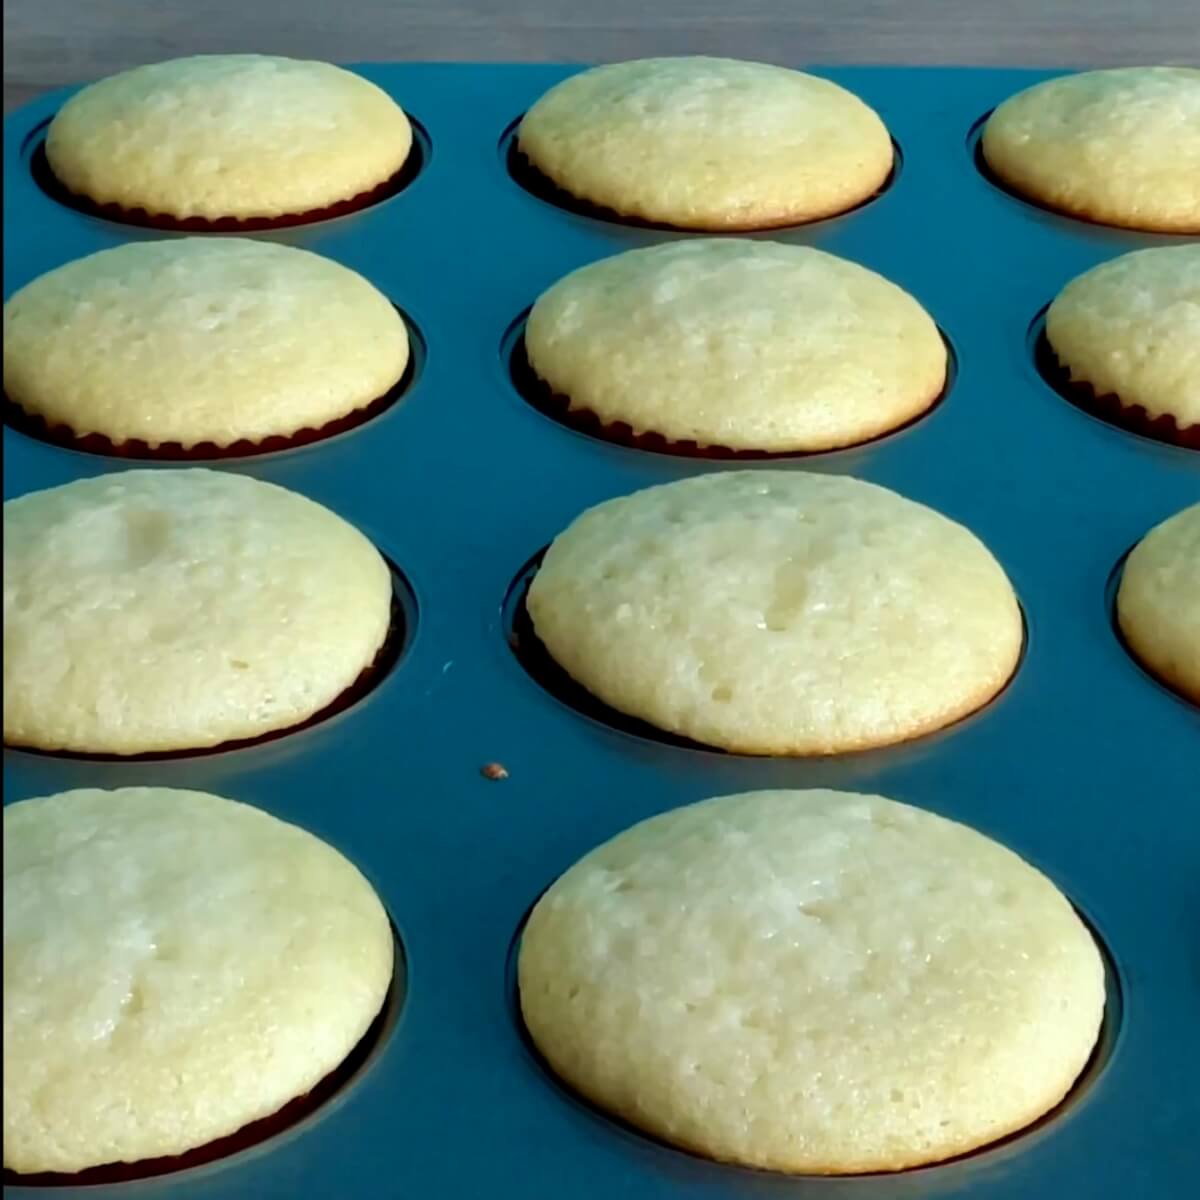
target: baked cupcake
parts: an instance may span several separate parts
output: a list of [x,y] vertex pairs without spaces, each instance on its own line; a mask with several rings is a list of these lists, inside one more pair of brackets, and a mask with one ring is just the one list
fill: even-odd
[[386,913],[369,883],[342,855],[313,835],[251,807],[204,793],[160,788],[130,788],[114,791],[76,790],[4,808],[4,1167],[20,1173],[73,1173],[109,1163],[134,1163],[184,1154],[270,1116],[311,1090],[346,1060],[380,1013],[392,981],[394,940]]
[[371,200],[403,169],[412,147],[412,128],[403,111],[386,93],[362,77],[326,63],[258,55],[202,55],[138,67],[96,82],[69,98],[50,124],[45,146],[48,165],[56,181],[76,197],[123,219],[146,219],[165,225],[188,220],[275,223],[329,215]]
[[566,673],[606,705],[669,733],[740,753],[787,755],[831,754],[893,744],[942,728],[989,702],[1013,676],[1024,643],[1021,610],[1005,573],[983,544],[962,525],[886,489],[847,477],[778,471],[734,471],[689,478],[602,503],[579,517],[552,543],[528,590],[526,605],[537,638]]
[[1090,933],[1054,884],[1012,852],[968,827],[882,797],[825,791],[773,791],[721,797],[650,818],[588,853],[553,884],[533,909],[521,939],[518,966],[521,1011],[532,1039],[554,1072],[595,1104],[656,1137],[712,1159],[792,1173],[839,1174],[900,1170],[960,1155],[1027,1126],[1059,1103],[1085,1067],[1097,1042],[1105,1003],[1104,962]]
[[827,80],[776,66],[707,56],[636,60],[602,66],[576,74],[552,88],[531,107],[520,123],[516,145],[532,166],[570,196],[623,217],[691,229],[732,230],[778,227],[831,216],[861,204],[881,188],[893,169],[893,147],[886,128],[875,112],[850,92]]
[[1182,510],[1150,531],[1128,556],[1121,576],[1116,605],[1119,627],[1131,652],[1154,674],[1179,693],[1200,705],[1200,503]]
[[1091,71],[1058,77],[1029,88],[1001,104],[986,121],[981,146],[987,165],[1003,184],[1039,205],[1101,224],[1151,231],[1186,234],[1200,232],[1200,70],[1186,67],[1135,67]]
[[547,390],[564,398],[563,412],[593,414],[604,426],[628,429],[632,438],[654,433],[670,443],[776,453],[825,450],[868,440],[913,420],[932,405],[946,385],[947,350],[934,322],[912,296],[868,269],[816,249],[748,239],[683,240],[628,252],[579,268],[540,296],[527,319],[525,343],[530,366]]
[[1165,441],[1200,449],[1200,243],[1136,251],[1105,262],[1072,280],[1058,295],[1046,314],[1046,338],[1070,397],[1113,423]]
[[358,530],[320,505],[286,489],[243,476],[197,469],[136,470],[81,480],[4,503],[4,743],[41,750],[117,755],[194,750],[261,736],[301,724],[336,702],[377,662],[390,631],[393,590],[389,566]]
[[410,358],[405,321],[390,301],[359,274],[314,253],[278,244],[235,238],[182,238],[125,244],[58,267],[19,290],[4,306],[4,385],[6,396],[36,427],[75,445],[87,438],[110,453],[187,453],[207,445],[216,454],[288,445],[301,435],[333,432],[368,414],[398,387]]

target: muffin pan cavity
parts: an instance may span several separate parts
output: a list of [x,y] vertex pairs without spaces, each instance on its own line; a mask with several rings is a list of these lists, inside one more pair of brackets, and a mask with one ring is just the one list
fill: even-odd
[[588,410],[572,408],[569,398],[554,391],[533,370],[526,350],[524,332],[530,309],[524,309],[506,330],[500,345],[501,361],[514,389],[521,399],[546,418],[578,434],[638,451],[695,459],[743,463],[768,460],[806,460],[862,450],[912,430],[934,414],[952,392],[957,371],[957,356],[948,336],[941,330],[947,353],[946,380],[941,392],[928,408],[910,420],[875,437],[826,450],[810,451],[769,451],[732,448],[671,439],[654,432],[636,432],[626,422],[605,422]]
[[[509,649],[528,677],[548,694],[579,716],[623,734],[683,750],[737,759],[760,756],[745,755],[678,735],[626,714],[603,702],[570,676],[554,659],[536,633],[526,603],[529,588],[549,547],[543,547],[519,571],[509,586],[502,605],[502,626]],[[818,758],[829,759],[906,755],[912,749],[954,734],[959,728],[987,718],[989,711],[1004,702],[1019,678],[1029,645],[1029,622],[1022,607],[1023,637],[1020,654],[1012,674],[1000,690],[979,708],[943,727],[901,742]],[[805,756],[775,761],[803,762]]]
[[403,660],[416,635],[418,615],[416,596],[407,579],[394,563],[387,559],[392,578],[393,594],[389,632],[373,663],[361,672],[357,680],[330,704],[301,723],[256,737],[227,741],[212,747],[123,755],[42,750],[23,746],[17,747],[5,746],[5,754],[30,755],[40,759],[57,759],[80,764],[122,763],[141,764],[180,762],[191,759],[219,756],[263,746],[305,733],[336,718],[347,717],[368,699],[375,690],[384,685]]
[[1095,389],[1085,382],[1072,379],[1071,373],[1059,360],[1046,336],[1046,321],[1047,305],[1038,312],[1030,324],[1026,337],[1029,356],[1038,375],[1056,394],[1089,416],[1127,434],[1185,451],[1200,451],[1200,426],[1181,429],[1173,415],[1167,414],[1152,418],[1141,405],[1124,403],[1114,394],[1097,395]]
[[[501,135],[498,146],[500,158],[510,179],[526,192],[545,203],[570,213],[596,221],[626,226],[630,228],[696,236],[700,232],[619,213],[611,208],[593,203],[566,191],[530,162],[518,145],[518,130],[524,114],[508,123]],[[885,181],[872,195],[841,212],[800,224],[793,222],[758,227],[753,231],[728,231],[730,236],[750,236],[754,233],[777,233],[789,229],[807,229],[831,223],[867,208],[896,185],[903,169],[904,157],[900,144],[893,138],[892,143],[894,155],[892,169]],[[722,230],[710,230],[704,236],[719,236]]]
[[[774,1186],[783,1190],[800,1188],[800,1195],[818,1199],[844,1197],[897,1197],[907,1200],[936,1195],[970,1195],[970,1187],[993,1168],[1048,1137],[1093,1100],[1120,1045],[1125,1014],[1121,973],[1102,936],[1088,918],[1076,910],[1097,944],[1105,970],[1105,1009],[1102,1024],[1091,1056],[1063,1101],[1028,1126],[971,1152],[944,1161],[888,1174],[831,1177],[812,1175],[798,1176],[712,1161],[683,1148],[661,1140],[592,1102],[562,1080],[540,1052],[523,1019],[518,981],[518,963],[524,929],[537,900],[526,911],[513,934],[505,966],[504,994],[515,1040],[519,1043],[531,1074],[539,1078],[545,1089],[568,1106],[574,1121],[605,1130],[609,1137],[638,1143],[652,1154],[677,1159],[687,1170],[726,1181],[726,1188]],[[777,1194],[747,1190],[749,1196]]]
[[273,436],[254,441],[243,439],[221,447],[210,441],[185,446],[178,442],[161,442],[151,445],[140,439],[128,439],[117,444],[99,433],[79,437],[68,427],[47,422],[42,416],[27,412],[5,395],[3,399],[4,424],[22,435],[65,449],[112,459],[219,465],[222,461],[254,458],[278,454],[334,439],[360,429],[386,414],[393,406],[409,400],[420,379],[427,354],[425,339],[412,317],[397,305],[408,333],[409,355],[403,375],[392,388],[363,408],[316,428],[305,428],[287,436]]
[[1121,627],[1117,607],[1117,598],[1127,561],[1136,547],[1136,543],[1126,550],[1114,565],[1106,581],[1104,592],[1104,601],[1113,637],[1143,678],[1152,688],[1173,698],[1180,704],[1200,714],[1200,705],[1196,704],[1151,669],[1132,648]]
[[98,204],[67,189],[52,172],[45,150],[45,138],[52,116],[41,122],[26,139],[24,155],[33,180],[46,197],[65,207],[114,224],[170,232],[201,233],[249,233],[317,224],[377,206],[407,190],[427,167],[432,154],[432,145],[427,129],[415,118],[406,112],[412,131],[412,144],[408,156],[400,170],[374,188],[333,205],[301,213],[287,214],[275,217],[206,219],[199,217],[181,219],[165,214],[148,212],[142,208],[129,209],[115,204]]

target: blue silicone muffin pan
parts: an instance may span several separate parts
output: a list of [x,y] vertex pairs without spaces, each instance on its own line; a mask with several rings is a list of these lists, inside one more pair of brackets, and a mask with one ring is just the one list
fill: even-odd
[[[872,267],[916,295],[943,328],[958,365],[944,402],[911,427],[858,449],[744,465],[855,474],[896,489],[963,522],[987,543],[1014,579],[1028,622],[1028,647],[1014,683],[982,713],[940,734],[889,750],[810,760],[743,758],[664,740],[583,703],[531,657],[521,630],[521,588],[540,550],[582,509],[614,495],[732,464],[620,446],[562,426],[521,397],[510,370],[522,314],[545,287],[583,262],[686,233],[640,228],[565,209],[521,186],[510,173],[511,125],[544,90],[579,67],[410,64],[358,67],[411,112],[424,131],[420,172],[398,195],[351,215],[256,235],[313,249],[364,273],[408,315],[426,349],[404,398],[366,425],[313,445],[217,464],[302,491],[362,527],[397,567],[408,630],[399,661],[362,701],[311,728],[243,749],[156,761],[100,761],[5,750],[5,802],[79,786],[159,785],[205,789],[258,805],[331,841],[367,873],[391,913],[404,951],[394,1008],[353,1078],[322,1106],[275,1138],[208,1164],[136,1182],[55,1189],[61,1195],[204,1198],[324,1196],[608,1200],[914,1200],[937,1197],[1118,1200],[1187,1194],[1200,1167],[1200,713],[1143,672],[1113,632],[1112,599],[1123,556],[1152,525],[1200,498],[1200,454],[1115,429],[1065,401],[1038,371],[1033,350],[1039,312],[1071,276],[1124,251],[1183,240],[1093,226],[1044,211],[998,189],[977,169],[977,122],[998,103],[1046,74],[1012,70],[851,68],[822,71],[878,109],[898,144],[897,172],[883,194],[841,218],[755,235],[821,247]],[[513,957],[524,915],[542,890],[584,851],[641,818],[709,796],[757,788],[812,786],[876,791],[968,823],[1007,844],[1054,878],[1094,928],[1109,956],[1109,1011],[1097,1056],[1063,1106],[1022,1134],[956,1161],[890,1176],[786,1178],[710,1162],[660,1144],[600,1114],[549,1076],[523,1035],[513,987]],[[135,238],[171,236],[83,214],[46,194],[33,174],[46,125],[68,92],[43,97],[5,120],[4,294],[70,259]],[[5,427],[4,497],[140,464],[52,445]],[[485,778],[488,763],[503,764],[507,778]],[[47,1194],[14,1182],[12,1196]]]

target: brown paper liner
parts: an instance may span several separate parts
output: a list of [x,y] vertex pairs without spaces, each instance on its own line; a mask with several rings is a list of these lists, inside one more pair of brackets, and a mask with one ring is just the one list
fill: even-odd
[[[107,1164],[72,1173],[46,1172],[22,1174],[7,1168],[3,1172],[3,1186],[40,1187],[79,1187],[125,1183],[191,1169],[241,1152],[275,1137],[307,1118],[349,1083],[368,1061],[394,1021],[402,1000],[394,976],[382,1008],[366,1032],[344,1061],[304,1095],[293,1099],[273,1114],[250,1123],[231,1134],[180,1155],[151,1158],[132,1163]],[[397,940],[395,952],[397,963],[402,962],[403,952]]]
[[127,439],[117,444],[103,434],[78,435],[66,423],[52,422],[39,414],[28,412],[5,394],[2,399],[4,423],[29,437],[60,447],[107,457],[141,460],[187,462],[207,462],[250,457],[287,450],[323,441],[368,423],[392,406],[407,392],[415,377],[418,359],[423,353],[417,332],[406,319],[410,347],[408,362],[400,379],[388,391],[365,406],[318,427],[306,427],[288,435],[274,435],[258,440],[242,439],[224,446],[207,440],[186,446],[178,442],[163,442],[153,446],[141,439]]
[[[410,621],[404,605],[394,590],[389,627],[383,643],[370,664],[362,670],[354,682],[329,704],[300,723],[252,737],[230,740],[214,746],[129,754],[71,751],[5,743],[6,748],[35,755],[91,762],[145,762],[184,759],[220,754],[263,744],[299,733],[328,720],[353,706],[375,688],[398,663],[409,636]],[[398,586],[398,575],[395,568],[388,564],[393,573],[394,587]]]
[[1043,324],[1038,333],[1034,347],[1035,364],[1042,377],[1062,397],[1080,409],[1114,426],[1153,440],[1193,450],[1200,450],[1200,424],[1179,425],[1175,417],[1169,414],[1151,417],[1142,405],[1125,403],[1114,393],[1098,394],[1089,383],[1072,379],[1070,370],[1062,364],[1050,343]]
[[696,459],[732,461],[752,461],[806,458],[858,449],[898,434],[921,421],[942,403],[953,382],[956,367],[953,352],[947,343],[948,354],[946,380],[941,392],[931,403],[908,421],[861,440],[819,450],[766,450],[735,448],[719,445],[701,445],[691,440],[675,440],[655,432],[636,432],[627,422],[605,422],[591,410],[574,406],[569,397],[555,390],[539,376],[528,359],[522,318],[509,355],[509,367],[514,388],[532,407],[556,422],[583,434],[629,448]]
[[507,145],[505,160],[509,176],[524,190],[551,205],[593,219],[644,229],[679,232],[744,234],[759,231],[797,227],[837,218],[856,211],[871,203],[891,188],[898,174],[902,161],[902,153],[893,138],[893,164],[887,176],[875,191],[847,208],[806,219],[799,219],[791,215],[776,221],[743,225],[680,226],[634,216],[580,197],[566,190],[538,168],[519,147],[517,135],[520,123],[519,119],[506,131]]
[[424,133],[412,122],[413,140],[407,159],[398,171],[375,187],[326,207],[268,217],[228,217],[212,219],[197,216],[182,218],[162,213],[152,213],[141,207],[130,208],[114,203],[100,203],[69,189],[54,175],[46,155],[44,138],[32,154],[31,169],[34,180],[45,193],[60,204],[92,216],[123,224],[166,231],[209,233],[242,233],[277,229],[319,222],[346,215],[375,205],[405,189],[419,174],[425,162]]

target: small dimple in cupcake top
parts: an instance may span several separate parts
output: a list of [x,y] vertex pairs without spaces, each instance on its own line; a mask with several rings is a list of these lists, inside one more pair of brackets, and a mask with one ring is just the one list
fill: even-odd
[[82,480],[4,503],[4,731],[6,744],[46,751],[115,755],[195,751],[263,736],[300,725],[338,700],[376,661],[388,639],[393,613],[393,579],[385,559],[357,529],[325,508],[291,491],[244,476],[198,469],[134,470]]
[[865,441],[911,421],[935,403],[947,379],[947,350],[935,323],[912,297],[867,268],[810,248],[742,239],[698,239],[635,250],[582,267],[555,284],[538,299],[528,317],[524,341],[530,367],[550,390],[567,398],[572,410],[594,414],[602,427],[621,424],[635,437],[656,433],[668,442],[733,450],[783,453],[820,451]]
[[181,238],[129,243],[67,264],[39,277],[13,295],[4,305],[4,385],[6,398],[26,416],[78,439],[98,436],[118,449],[127,442],[142,444],[152,454],[157,446],[221,448],[287,438],[349,420],[389,394],[404,376],[411,352],[405,321],[390,301],[363,277],[338,263],[301,249],[249,239]]
[[48,127],[46,158],[55,177],[67,190],[97,205],[111,205],[169,219],[268,219],[327,209],[379,188],[403,168],[412,146],[412,128],[403,111],[385,92],[359,75],[325,63],[258,55],[202,55],[138,67],[92,84],[69,99]]
[[1004,688],[1018,665],[1025,636],[1020,607],[1002,567],[974,535],[948,518],[876,485],[841,476],[775,471],[723,471],[656,487],[600,504],[582,515],[554,540],[530,586],[526,602],[536,636],[563,670],[605,704],[666,732],[739,753],[784,755],[831,755],[893,744],[945,727],[986,704]]
[[998,106],[985,123],[981,143],[985,162],[1001,183],[1035,203],[1096,223],[1157,232],[1186,234],[1200,232],[1200,69],[1185,67],[1127,67],[1065,75],[1030,87]]
[[84,789],[8,805],[4,811],[4,1166],[21,1175],[76,1172],[185,1155],[277,1115],[303,1096],[322,1093],[323,1082],[347,1062],[380,1013],[393,979],[394,937],[386,912],[369,883],[347,859],[317,837],[254,808],[205,793],[159,788]]
[[1126,558],[1116,599],[1116,621],[1128,647],[1150,672],[1185,697],[1200,705],[1200,502],[1178,512],[1151,530]]
[[1123,423],[1121,410],[1141,416],[1145,424],[1159,423],[1156,436],[1188,445],[1200,438],[1200,245],[1180,245],[1131,252],[1103,263],[1068,282],[1047,310],[1045,328],[1047,344],[1071,383],[1088,389],[1096,397],[1110,397],[1118,407],[1114,417]]
[[669,1143],[719,1161],[798,1174],[843,1174],[899,1170],[960,1156],[1030,1125],[1061,1102],[1086,1066],[1098,1039],[1105,1008],[1105,961],[1086,926],[1053,882],[1001,845],[964,825],[881,797],[828,791],[774,791],[720,797],[651,817],[584,855],[539,898],[522,932],[517,968],[521,1013],[533,1042],[554,1073],[600,1108]]
[[876,192],[892,171],[894,155],[888,132],[875,112],[851,93],[827,80],[779,67],[722,58],[684,57],[637,60],[594,68],[571,77],[551,89],[532,106],[519,125],[516,145],[534,167],[571,195],[622,216],[686,228],[721,230],[765,228],[819,219],[853,208]]

